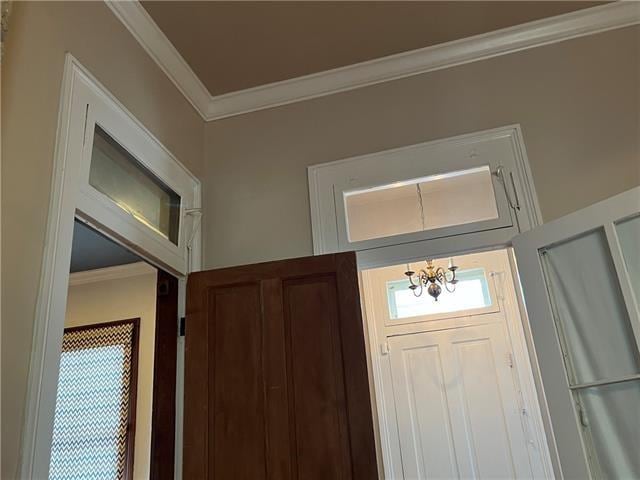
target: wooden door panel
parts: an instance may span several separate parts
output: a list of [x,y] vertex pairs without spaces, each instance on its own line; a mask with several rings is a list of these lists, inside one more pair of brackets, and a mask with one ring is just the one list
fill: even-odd
[[282,297],[283,297],[282,281],[278,278],[261,281],[265,329],[264,354],[265,362],[264,366],[266,411],[268,428],[266,434],[267,469],[269,479],[292,479],[290,430],[288,409],[282,407],[288,404],[288,391],[285,328]]
[[211,324],[209,331],[209,344],[211,351],[209,369],[209,385],[214,387],[209,393],[209,465],[213,468],[214,478],[250,478],[258,480],[265,478],[266,465],[264,443],[264,393],[262,373],[262,321],[259,283],[247,285],[216,287],[209,290],[209,317]]
[[289,398],[289,409],[292,428],[291,437],[295,439],[294,467],[298,478],[307,479],[348,478],[350,469],[348,455],[348,447],[344,379],[342,372],[342,358],[339,341],[338,319],[335,276],[330,275],[286,281],[283,286],[290,393]]
[[355,258],[355,254],[348,253],[289,260],[196,273],[188,279],[185,369],[184,447],[184,477],[210,479],[298,479],[302,480],[377,479],[377,473],[370,400]]

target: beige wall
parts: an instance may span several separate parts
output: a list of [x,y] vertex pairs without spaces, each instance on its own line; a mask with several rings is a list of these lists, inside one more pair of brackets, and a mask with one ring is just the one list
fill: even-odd
[[553,219],[640,184],[640,27],[631,27],[538,48],[423,75],[210,123],[205,126],[205,194],[207,267],[238,264],[312,254],[312,247],[306,166],[347,157],[520,122],[544,219]]
[[206,124],[102,2],[14,2],[2,64],[2,380],[2,479],[14,479],[20,445],[33,322],[44,243],[60,87],[65,51],[70,51],[188,167],[204,181],[206,266],[213,267],[312,254],[306,169],[308,165],[513,123],[521,123],[545,221],[549,220],[639,184],[640,27],[632,27],[543,47],[463,66]]
[[189,168],[197,175],[202,172],[203,122],[190,105],[103,2],[14,2],[2,62],[2,275],[2,462],[0,478],[15,479],[21,437],[34,314],[40,276],[49,198],[60,89],[65,52],[71,52],[154,134]]
[[69,286],[65,326],[70,327],[136,318],[140,318],[137,396],[136,401],[136,422],[134,456],[134,479],[149,479],[151,432],[151,420],[156,300],[156,272],[149,266],[150,273],[124,278]]

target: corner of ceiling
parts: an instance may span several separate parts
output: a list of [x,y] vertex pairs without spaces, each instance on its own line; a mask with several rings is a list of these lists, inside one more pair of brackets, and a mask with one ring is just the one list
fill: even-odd
[[199,78],[140,3],[136,0],[126,2],[105,0],[106,4],[126,27],[206,122],[319,97],[486,59],[544,45],[633,25],[640,24],[640,2],[630,1],[618,1],[457,40],[317,73],[216,96],[212,96]]

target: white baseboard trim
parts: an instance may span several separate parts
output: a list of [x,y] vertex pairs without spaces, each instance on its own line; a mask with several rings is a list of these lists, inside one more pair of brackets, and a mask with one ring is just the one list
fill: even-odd
[[157,272],[155,268],[145,262],[134,263],[103,268],[79,272],[71,273],[69,277],[69,286],[74,286],[112,280],[119,280],[132,277],[144,275],[153,274]]
[[206,121],[210,121],[333,94],[380,83],[482,60],[527,49],[619,28],[640,24],[640,1],[620,1],[581,10],[462,39],[291,79],[216,96],[211,96],[204,85],[138,1],[117,2],[105,0],[108,5]]

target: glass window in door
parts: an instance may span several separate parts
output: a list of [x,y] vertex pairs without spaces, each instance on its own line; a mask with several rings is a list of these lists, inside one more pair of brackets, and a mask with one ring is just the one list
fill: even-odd
[[[600,228],[548,247],[542,251],[543,266],[557,330],[564,356],[570,390],[579,413],[579,423],[589,459],[591,473],[594,478],[640,478],[640,457],[636,448],[640,443],[640,355],[632,327],[628,306],[625,302],[607,238],[604,229]],[[631,275],[638,275],[640,258],[637,253],[638,244],[632,245],[639,224],[618,224],[618,231],[622,252]]]

